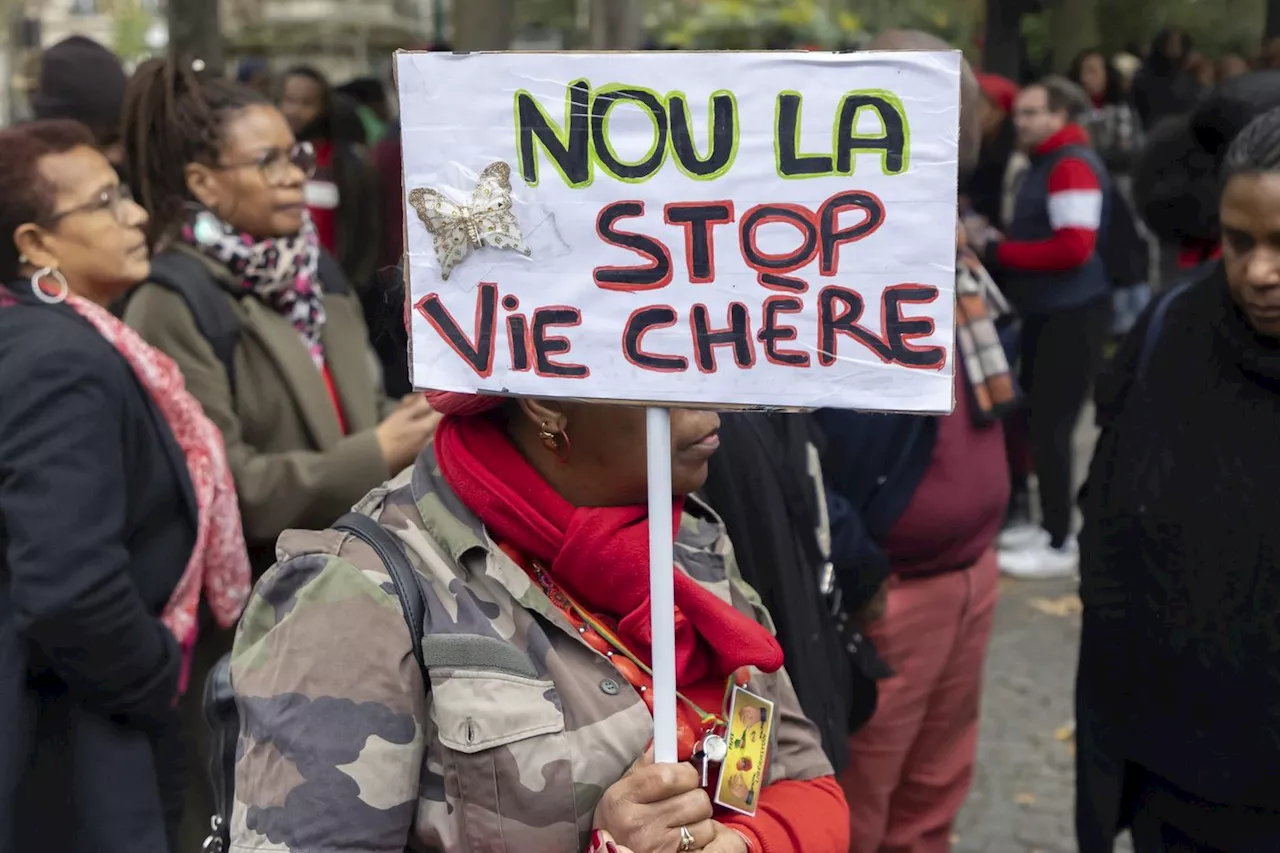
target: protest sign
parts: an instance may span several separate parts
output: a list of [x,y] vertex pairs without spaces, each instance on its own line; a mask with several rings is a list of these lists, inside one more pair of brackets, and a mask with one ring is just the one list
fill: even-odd
[[952,409],[955,230],[960,54],[951,52],[802,53],[462,54],[401,52],[396,59],[402,121],[413,381],[418,388],[696,406],[823,407],[938,413]]

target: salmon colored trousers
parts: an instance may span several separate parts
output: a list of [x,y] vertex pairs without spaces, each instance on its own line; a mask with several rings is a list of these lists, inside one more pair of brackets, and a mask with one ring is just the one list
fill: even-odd
[[865,727],[850,738],[850,765],[840,778],[851,809],[851,853],[945,853],[951,849],[952,826],[969,790],[975,761],[984,660],[992,630],[1000,575],[994,550],[990,550],[968,569],[926,578],[892,579],[885,618],[868,632],[895,676],[880,682],[877,712]]

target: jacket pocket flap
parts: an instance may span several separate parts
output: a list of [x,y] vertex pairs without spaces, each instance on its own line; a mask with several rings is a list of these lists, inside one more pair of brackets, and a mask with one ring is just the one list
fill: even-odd
[[441,742],[448,749],[470,754],[538,736],[564,731],[564,718],[553,682],[493,671],[453,669],[432,670],[432,693],[431,714]]

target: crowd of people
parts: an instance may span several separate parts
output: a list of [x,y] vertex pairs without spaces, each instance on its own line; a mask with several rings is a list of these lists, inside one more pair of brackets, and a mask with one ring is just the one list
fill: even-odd
[[[412,391],[406,357],[399,133],[387,89],[367,77],[335,87],[317,69],[246,62],[233,82],[186,60],[154,58],[127,75],[107,49],[78,37],[45,51],[33,121],[0,131],[0,734],[0,852],[107,853],[473,851],[943,853],[973,778],[983,673],[1002,572],[1024,581],[1080,574],[1084,615],[1077,690],[1077,831],[1081,853],[1107,853],[1127,828],[1139,853],[1272,853],[1280,848],[1279,542],[1265,472],[1280,414],[1280,78],[1229,55],[1213,66],[1176,30],[1159,35],[1146,61],[1085,50],[1066,74],[1025,84],[963,67],[956,239],[956,407],[950,415],[672,411],[672,524],[680,762],[654,763],[647,556],[649,536],[643,409],[611,405]],[[713,806],[705,773],[734,724],[724,699],[740,686],[772,703],[772,750],[752,817]],[[224,755],[209,725],[205,686],[229,660],[240,744]],[[1078,500],[1074,435],[1092,389],[1101,436]],[[877,36],[870,49],[947,49],[935,36],[898,30]],[[397,554],[416,578],[422,608],[409,629]],[[338,522],[353,508],[393,543],[388,548]]]

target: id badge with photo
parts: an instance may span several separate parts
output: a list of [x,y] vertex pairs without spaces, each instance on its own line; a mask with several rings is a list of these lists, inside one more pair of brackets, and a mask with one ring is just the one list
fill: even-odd
[[714,800],[717,805],[748,816],[754,816],[758,808],[759,799],[765,780],[765,774],[771,739],[774,703],[740,687],[735,687],[732,695],[726,737],[728,750],[720,769]]

